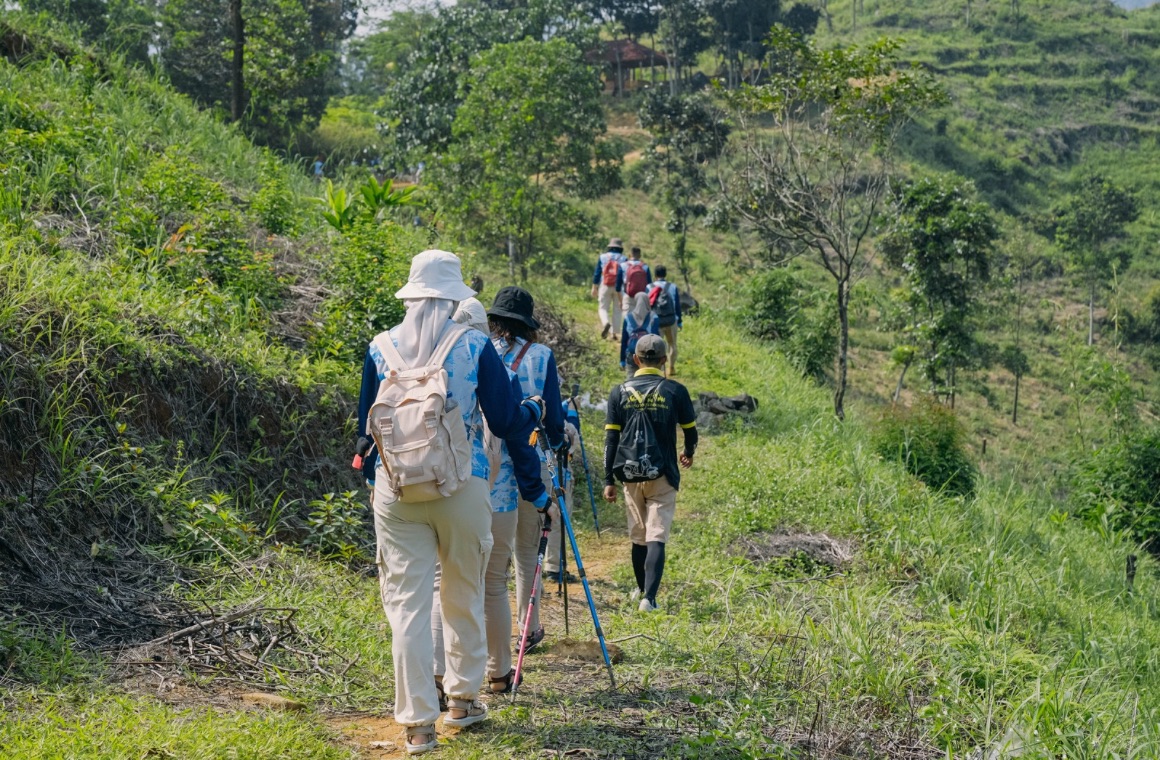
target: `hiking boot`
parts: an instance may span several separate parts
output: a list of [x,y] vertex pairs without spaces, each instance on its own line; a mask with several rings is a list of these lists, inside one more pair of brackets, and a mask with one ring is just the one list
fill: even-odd
[[602,331],[601,335],[601,339],[606,339],[608,336],[611,329],[611,324],[605,324]]
[[638,610],[642,612],[652,612],[660,610],[655,601],[645,598],[644,597],[640,602]]
[[[558,572],[549,572],[544,574],[544,579],[545,583],[561,583],[561,574]],[[578,581],[578,577],[569,571],[566,571],[564,575],[564,582],[570,583],[574,583]]]
[[545,629],[541,626],[538,630],[529,632],[526,644],[523,648],[523,653],[525,654],[542,642],[545,636]]

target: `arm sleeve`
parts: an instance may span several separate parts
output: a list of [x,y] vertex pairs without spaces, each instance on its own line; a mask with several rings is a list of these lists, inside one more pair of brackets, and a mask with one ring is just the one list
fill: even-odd
[[598,255],[598,258],[595,267],[592,283],[594,285],[599,285],[601,277],[602,270],[601,263],[601,259]]
[[550,354],[547,364],[543,398],[546,405],[545,426],[551,448],[556,449],[564,442],[564,419],[558,370],[554,355]]
[[682,326],[682,319],[679,289],[675,285],[671,285],[675,311],[676,323],[678,326]]
[[605,475],[604,484],[607,486],[615,486],[615,481],[613,471],[613,467],[615,460],[615,455],[618,448],[621,435],[621,431],[609,429],[606,432],[604,454],[604,465]]
[[698,432],[696,428],[696,414],[691,401],[690,395],[684,386],[679,386],[675,400],[675,409],[677,420],[684,433],[684,453],[691,458],[695,452],[698,440]]
[[506,442],[521,496],[526,500],[535,502],[546,492],[540,477],[540,465],[538,456],[528,441],[534,426],[535,420],[530,410],[523,407],[515,381],[507,371],[489,340],[484,345],[479,359],[477,395],[483,414],[492,433]]
[[646,264],[644,268],[646,273],[646,283],[651,284],[653,281],[653,277],[652,272],[650,267]]
[[624,420],[624,412],[621,397],[621,385],[613,386],[607,401],[605,449],[604,454],[605,485],[615,485],[615,480],[613,470],[616,452],[618,447]]
[[625,267],[622,265],[618,267],[617,280],[616,288],[617,292],[623,292],[625,279]]
[[[373,404],[378,392],[379,381],[377,368],[368,350],[364,363],[359,401],[355,444],[357,447],[357,438],[367,435],[367,420],[370,408]],[[371,452],[364,458],[362,473],[365,479],[373,481],[375,467],[377,463],[377,448],[372,447]]]

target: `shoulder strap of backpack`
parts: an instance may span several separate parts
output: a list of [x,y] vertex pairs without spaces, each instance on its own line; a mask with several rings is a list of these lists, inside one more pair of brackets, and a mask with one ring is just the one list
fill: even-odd
[[375,337],[373,341],[380,351],[389,369],[400,371],[409,369],[407,364],[398,351],[390,335],[389,331],[384,331]]
[[510,368],[511,372],[516,372],[521,364],[524,357],[532,345],[532,341],[525,341],[525,343],[517,355]]
[[471,329],[466,325],[456,323],[452,323],[445,330],[431,357],[426,364],[431,365],[437,365],[441,366],[446,360],[448,356],[460,337],[465,334]]

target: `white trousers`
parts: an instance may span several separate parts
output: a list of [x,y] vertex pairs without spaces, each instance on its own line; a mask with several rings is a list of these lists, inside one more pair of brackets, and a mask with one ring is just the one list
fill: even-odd
[[621,298],[614,286],[609,286],[601,283],[598,292],[598,312],[602,327],[606,325],[611,326],[613,336],[619,339],[621,327]]
[[441,565],[440,599],[446,666],[444,689],[449,697],[468,700],[476,698],[483,679],[487,658],[484,623],[484,573],[492,550],[491,511],[486,480],[473,477],[449,498],[410,504],[395,501],[380,487],[375,490],[374,507],[378,567],[382,601],[391,629],[395,682],[395,720],[403,726],[432,725],[440,715],[433,677],[434,646],[431,631],[436,561]]

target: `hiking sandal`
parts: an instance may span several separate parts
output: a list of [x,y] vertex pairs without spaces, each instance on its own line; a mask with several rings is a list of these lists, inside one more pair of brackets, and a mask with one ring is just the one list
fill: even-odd
[[511,693],[514,686],[522,683],[522,674],[518,682],[515,678],[515,671],[513,667],[506,676],[498,678],[489,678],[489,687],[491,694],[495,695]]
[[447,712],[447,697],[444,690],[442,676],[435,676],[435,687],[437,692],[438,704],[438,708],[441,713]]
[[538,630],[530,632],[529,633],[526,643],[523,648],[523,653],[526,654],[532,649],[542,642],[545,637],[545,629],[541,626]]
[[[467,700],[452,698],[448,700],[449,711],[444,720],[444,726],[459,728],[464,728],[484,720],[488,718],[488,708],[481,702],[475,699]],[[453,717],[450,711],[462,711],[466,713],[461,717]]]
[[[406,753],[409,755],[418,755],[427,753],[437,748],[438,744],[435,726],[433,725],[411,726],[406,726]],[[419,743],[414,743],[410,740],[414,737],[429,737],[429,740]]]

